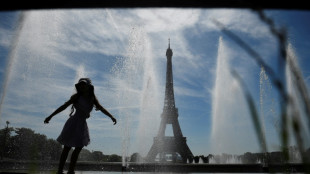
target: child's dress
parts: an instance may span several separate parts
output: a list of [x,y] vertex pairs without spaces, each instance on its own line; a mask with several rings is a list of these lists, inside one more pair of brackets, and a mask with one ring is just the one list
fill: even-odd
[[94,105],[93,101],[94,100],[88,101],[82,96],[80,96],[73,104],[74,108],[76,109],[74,115],[71,116],[66,122],[61,133],[57,139],[57,141],[66,146],[73,147],[81,147],[86,146],[90,143],[90,139],[89,132],[86,120],[89,116],[89,115],[92,110]]

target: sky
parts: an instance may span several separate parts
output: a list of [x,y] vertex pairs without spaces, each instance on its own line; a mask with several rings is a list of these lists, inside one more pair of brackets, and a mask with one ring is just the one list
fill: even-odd
[[[240,75],[253,98],[262,120],[269,151],[280,150],[279,128],[278,95],[269,77],[262,72],[260,67],[248,53],[220,30],[214,21],[218,21],[252,47],[272,69],[278,72],[278,41],[254,11],[243,9],[192,9],[170,8],[138,9],[81,9],[18,11],[0,12],[0,77],[1,93],[0,128],[4,128],[8,120],[11,127],[27,127],[56,140],[69,114],[70,108],[57,115],[47,124],[43,124],[44,119],[65,102],[75,93],[74,84],[82,77],[88,77],[92,79],[96,94],[101,104],[118,120],[118,124],[114,126],[112,121],[103,114],[94,110],[88,120],[91,142],[86,148],[90,150],[99,150],[106,154],[122,154],[129,155],[138,152],[145,156],[150,148],[158,131],[164,102],[166,63],[166,50],[170,38],[170,46],[173,51],[173,71],[175,100],[179,115],[179,121],[183,135],[187,138],[187,143],[194,155],[202,155],[228,153],[233,154],[242,154],[246,152],[260,152],[259,144],[240,83],[232,76],[230,70],[234,70]],[[309,11],[277,10],[267,10],[266,15],[275,21],[276,28],[286,28],[292,54],[301,70],[304,80],[308,88],[310,84],[310,63],[308,59],[310,43],[310,15]],[[168,126],[166,136],[172,136],[171,127]],[[309,141],[309,136],[304,137]]]

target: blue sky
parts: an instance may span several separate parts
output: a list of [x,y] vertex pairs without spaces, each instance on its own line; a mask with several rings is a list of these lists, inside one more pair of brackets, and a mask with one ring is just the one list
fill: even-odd
[[[179,110],[179,120],[183,134],[187,138],[187,142],[194,155],[206,155],[212,153],[224,153],[241,154],[247,152],[258,152],[259,148],[253,126],[240,87],[227,71],[228,68],[235,69],[244,80],[259,109],[260,103],[260,68],[246,52],[220,31],[213,21],[215,19],[244,40],[261,55],[268,65],[276,69],[277,57],[277,43],[267,26],[259,20],[256,14],[249,10],[215,9],[103,9],[83,10],[45,10],[18,12],[0,12],[0,67],[3,103],[1,107],[0,128],[4,127],[7,120],[15,127],[28,127],[51,138],[56,139],[68,117],[69,109],[54,117],[48,125],[43,125],[43,120],[75,92],[74,85],[80,77],[90,77],[95,87],[95,92],[102,105],[118,118],[118,124],[113,126],[111,121],[101,113],[93,111],[88,123],[90,130],[91,144],[85,148],[92,150],[99,150],[106,154],[131,154],[137,151],[145,155],[149,150],[158,131],[164,99],[166,60],[165,54],[168,46],[168,38],[170,38],[173,52],[173,69],[176,106]],[[276,21],[276,27],[284,27],[288,30],[289,41],[308,87],[310,82],[309,60],[310,34],[309,11],[280,11],[266,11],[266,14]],[[265,78],[264,85],[264,118],[267,142],[270,151],[279,149],[277,100],[277,95],[272,85]],[[23,23],[17,21],[23,15]],[[21,30],[17,31],[18,26],[22,26]],[[11,67],[6,66],[11,61]],[[168,129],[167,136],[171,134]]]

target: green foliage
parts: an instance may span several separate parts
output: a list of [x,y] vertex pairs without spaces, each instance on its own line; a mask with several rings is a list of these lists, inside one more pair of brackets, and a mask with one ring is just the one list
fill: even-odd
[[143,160],[142,156],[138,153],[133,153],[130,158],[130,162],[142,162]]
[[13,128],[6,127],[6,128],[0,130],[0,156],[2,160],[4,156],[7,155],[7,151],[8,153],[11,149],[11,145],[10,141],[11,133],[13,130]]
[[[7,127],[9,128],[0,129],[0,147],[1,159],[29,160],[47,160],[58,161],[60,157],[62,150],[62,145],[55,140],[51,139],[48,139],[45,135],[36,133],[31,129],[27,128],[17,128]],[[122,157],[115,154],[111,155],[105,155],[99,151],[95,151],[91,152],[86,149],[82,149],[82,150],[79,156],[79,161],[87,161],[110,162],[122,162]]]
[[[88,161],[105,162],[120,162],[122,161],[122,157],[118,155],[114,154],[110,155],[105,155],[100,151],[92,151],[92,152],[86,149],[82,149],[82,151],[80,153],[78,160],[81,161]],[[72,154],[72,151],[71,152]]]
[[113,154],[108,157],[108,161],[106,162],[122,162],[122,157],[115,154]]
[[[59,159],[62,148],[60,144],[54,140],[48,138],[44,135],[36,133],[32,130],[28,128],[5,128],[0,130],[0,139],[3,140],[5,139],[5,143],[1,143],[1,149],[3,149],[2,158],[7,158],[19,160],[57,160]],[[2,133],[8,130],[9,129],[9,133],[5,134],[6,133]],[[14,136],[11,136],[12,132],[14,132]]]

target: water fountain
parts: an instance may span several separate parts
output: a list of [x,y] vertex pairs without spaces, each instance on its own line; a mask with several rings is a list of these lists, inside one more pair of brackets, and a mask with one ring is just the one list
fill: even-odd
[[[140,113],[134,113],[139,115],[139,119],[138,132],[131,132],[130,127],[133,123],[131,121],[132,113],[128,113],[128,109],[120,110],[118,114],[122,116],[122,126],[121,124],[123,135],[123,166],[129,167],[125,158],[129,156],[130,139],[133,137],[138,137],[139,147],[140,151],[138,152],[143,156],[145,156],[152,142],[152,133],[154,135],[157,128],[160,122],[158,117],[160,109],[158,84],[157,73],[154,66],[156,63],[152,55],[150,47],[150,43],[146,34],[142,28],[133,28],[129,41],[129,45],[127,49],[127,55],[119,60],[115,65],[113,69],[113,72],[118,80],[122,81],[122,83],[128,86],[122,90],[118,90],[117,97],[120,106],[129,106],[135,103],[140,103],[140,105],[136,106]],[[134,96],[127,89],[137,90]]]
[[15,37],[13,38],[9,52],[7,63],[5,71],[6,72],[4,78],[2,85],[1,92],[2,92],[0,102],[0,119],[1,121],[2,109],[3,105],[5,97],[6,97],[7,91],[8,86],[11,75],[12,67],[16,56],[16,52],[18,48],[19,39],[21,31],[23,28],[25,19],[27,15],[26,13],[21,13],[19,16],[16,32],[17,33]]
[[[247,132],[253,130],[253,127],[247,127],[243,125],[243,127],[231,127],[230,123],[235,123],[234,120],[242,120],[251,125],[252,121],[250,118],[242,117],[242,115],[248,115],[247,110],[241,107],[241,111],[239,106],[247,107],[247,105],[241,97],[243,92],[239,89],[238,84],[234,84],[234,78],[230,72],[230,66],[229,62],[233,59],[229,55],[229,50],[221,37],[219,43],[217,64],[215,85],[213,93],[212,114],[212,142],[216,144],[216,146],[213,150],[214,153],[218,149],[222,149],[218,152],[224,152],[230,149],[233,144],[243,140],[242,134],[235,135],[230,132],[235,132],[239,130],[247,130]],[[278,137],[280,132],[279,123],[279,119],[277,116],[276,111],[277,107],[275,103],[276,98],[274,96],[275,91],[272,89],[272,85],[265,71],[264,67],[261,67],[259,77],[259,99],[260,119],[264,138],[272,142],[268,142],[267,147],[272,147],[277,140],[272,139],[271,137]],[[288,91],[293,97],[293,103],[297,104],[297,106],[302,106],[299,94],[296,91],[296,82],[291,78],[292,74],[287,67],[286,74],[286,80],[288,84]],[[302,123],[301,129],[305,130],[309,130],[308,126],[306,125],[307,120],[303,112],[299,121]],[[290,44],[287,50],[289,58],[293,58],[293,64],[296,64],[296,57]],[[292,152],[290,160],[296,162],[300,162],[300,154],[297,152]],[[241,162],[233,158],[228,159],[223,163],[239,163]],[[238,101],[237,105],[228,99],[232,98]],[[303,131],[302,134],[305,137],[309,137],[307,131]],[[295,140],[290,139],[290,145],[296,145]],[[261,163],[265,163],[264,159],[256,159]],[[245,148],[241,148],[241,145],[237,148],[242,149],[244,154],[246,152]],[[288,137],[294,137],[293,133],[292,131]],[[253,138],[257,136],[254,132],[252,132]],[[248,141],[256,141],[255,139],[251,140],[244,138]],[[226,88],[231,84],[232,88]],[[308,142],[304,142],[306,148]],[[290,125],[291,123],[293,118],[290,118]],[[301,111],[301,107],[296,110]],[[228,132],[230,133],[228,135],[224,134]],[[221,110],[224,106],[225,110]],[[235,110],[231,108],[239,108]],[[292,108],[289,112],[293,112]],[[261,146],[258,142],[257,146]],[[246,145],[246,142],[241,143]],[[238,113],[241,115],[234,115]],[[309,138],[305,139],[309,141]]]
[[247,151],[249,147],[244,146],[250,141],[257,141],[255,136],[256,136],[252,127],[252,123],[247,106],[247,104],[244,98],[243,93],[238,83],[231,73],[230,69],[230,62],[233,58],[230,53],[229,47],[226,45],[224,40],[221,37],[219,40],[217,60],[216,70],[215,77],[215,85],[213,89],[212,104],[212,134],[211,141],[214,146],[212,149],[212,153],[229,153],[234,154],[243,153]]
[[[300,89],[298,89],[297,84],[300,79],[296,79],[293,74],[292,69],[294,69],[298,72],[300,69],[298,63],[297,57],[293,48],[292,44],[289,44],[287,50],[287,58],[289,63],[290,61],[291,65],[290,67],[287,63],[286,68],[286,77],[287,89],[288,93],[290,96],[292,101],[288,107],[289,122],[290,124],[295,120],[299,124],[302,137],[303,137],[303,142],[299,142],[305,147],[309,147],[310,145],[310,133],[309,118],[307,118],[307,115],[305,111],[305,108],[300,91]],[[290,144],[296,144],[300,140],[290,138]],[[291,155],[293,159],[299,158],[300,162],[301,161],[300,157],[301,158],[300,154],[293,154]],[[290,137],[295,137],[294,132],[294,131],[289,125]],[[303,78],[302,75],[301,78]]]
[[[265,120],[264,101],[264,97],[266,97],[266,90],[269,90],[270,90],[271,86],[270,82],[269,81],[268,77],[263,66],[261,66],[260,79],[259,83],[260,85],[260,113],[262,126],[263,134],[264,139],[266,139],[266,135]],[[264,85],[267,85],[267,89],[266,88]],[[265,146],[264,144],[261,146]]]

